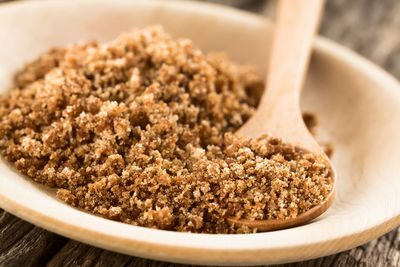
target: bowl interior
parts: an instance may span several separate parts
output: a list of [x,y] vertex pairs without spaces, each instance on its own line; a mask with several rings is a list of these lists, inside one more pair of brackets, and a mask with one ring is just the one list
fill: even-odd
[[[318,133],[319,139],[330,141],[334,147],[333,162],[337,170],[337,197],[332,207],[322,216],[307,225],[280,231],[240,236],[222,235],[218,236],[168,232],[131,226],[93,216],[70,207],[56,199],[53,192],[21,176],[1,159],[0,166],[0,206],[13,213],[50,230],[98,246],[134,255],[181,262],[239,264],[273,263],[303,259],[329,254],[355,246],[389,230],[399,221],[400,201],[397,191],[400,186],[400,168],[398,162],[400,158],[400,98],[397,83],[371,64],[344,50],[323,40],[318,40],[316,45],[301,102],[303,110],[317,113],[319,122]],[[263,19],[233,10],[201,4],[170,2],[157,2],[99,1],[94,4],[90,1],[69,2],[51,1],[4,5],[0,10],[0,38],[2,45],[0,52],[0,92],[4,93],[12,87],[13,75],[25,62],[33,59],[48,48],[59,45],[96,39],[101,41],[113,39],[121,32],[132,28],[158,24],[163,26],[172,36],[189,38],[204,51],[225,51],[237,62],[256,65],[264,74],[268,57],[271,26]]]

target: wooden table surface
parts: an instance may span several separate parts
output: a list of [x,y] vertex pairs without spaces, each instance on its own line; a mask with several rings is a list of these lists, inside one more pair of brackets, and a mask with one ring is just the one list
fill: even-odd
[[[325,36],[354,50],[376,63],[400,79],[400,0],[395,0],[328,0],[320,31],[321,35]],[[181,265],[155,261],[120,254],[104,250],[71,240],[37,227],[14,216],[0,209],[0,266],[152,266],[156,267],[165,266],[184,266]],[[366,244],[341,253],[313,260],[283,265],[284,266],[400,266],[400,227],[389,233]],[[224,1],[215,1],[265,15],[271,15],[275,3],[271,1],[245,0],[226,0]]]

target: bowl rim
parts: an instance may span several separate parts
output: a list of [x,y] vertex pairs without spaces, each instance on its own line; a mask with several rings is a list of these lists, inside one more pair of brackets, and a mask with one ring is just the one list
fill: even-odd
[[[141,234],[134,238],[118,236],[113,233],[108,233],[94,229],[90,229],[49,216],[37,209],[25,205],[7,196],[6,190],[1,190],[0,195],[0,207],[13,214],[36,225],[67,237],[100,247],[131,255],[168,261],[187,263],[236,265],[249,264],[279,263],[299,260],[292,252],[300,249],[309,251],[310,255],[306,259],[317,257],[339,252],[360,245],[389,231],[400,224],[400,214],[395,215],[367,229],[348,235],[344,234],[335,238],[322,241],[288,245],[274,246],[269,243],[261,244],[255,240],[264,234],[234,235],[220,235],[183,233],[159,230],[133,226],[111,221],[113,224],[118,223],[121,230],[130,228]],[[383,85],[389,94],[400,102],[400,83],[391,75],[376,65],[352,51],[323,37],[318,37],[314,43],[314,51],[327,54],[346,63],[350,66],[357,67],[358,71],[365,76],[369,76]],[[118,0],[112,4],[149,5],[157,4],[174,8],[178,6],[193,9],[197,9],[203,12],[213,12],[219,15],[221,11],[227,16],[240,16],[248,20],[268,22],[261,16],[232,8],[209,3],[174,1],[163,1],[153,0],[145,2]],[[27,5],[75,5],[77,2],[42,0],[40,1],[30,1],[12,2],[0,5],[0,10],[17,8]],[[330,249],[328,243],[337,242],[344,239],[348,239],[346,245],[340,249]],[[325,252],[312,253],[313,247],[326,246]],[[148,239],[156,232],[156,236],[163,236],[162,240]],[[78,3],[94,3],[90,0],[82,0]],[[100,0],[95,3],[107,3],[107,0]],[[88,214],[81,217],[85,218],[94,217]],[[239,240],[246,239],[246,243]],[[255,244],[249,244],[252,240]],[[95,217],[100,220],[107,220]],[[226,244],[222,248],[221,244]],[[258,255],[255,259],[253,255]]]

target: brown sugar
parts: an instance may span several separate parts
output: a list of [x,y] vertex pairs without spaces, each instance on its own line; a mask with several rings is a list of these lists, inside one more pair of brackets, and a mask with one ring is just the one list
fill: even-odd
[[247,233],[255,230],[228,224],[226,218],[270,219],[295,217],[322,202],[333,187],[325,160],[299,151],[278,139],[264,136],[256,140],[245,140],[233,134],[254,112],[264,84],[253,68],[234,64],[221,54],[205,55],[187,39],[172,39],[160,29],[152,27],[127,33],[108,43],[85,43],[52,49],[27,65],[16,77],[16,86],[7,97],[0,97],[0,148],[5,158],[14,164],[19,171],[36,181],[57,189],[57,197],[71,205],[108,218],[136,225],[168,230],[213,233]]

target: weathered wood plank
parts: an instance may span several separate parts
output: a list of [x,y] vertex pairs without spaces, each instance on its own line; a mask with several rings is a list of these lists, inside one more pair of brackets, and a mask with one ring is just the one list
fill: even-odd
[[0,211],[0,241],[1,239],[0,248],[0,255],[6,251],[10,249],[10,247],[16,243],[22,238],[30,231],[34,228],[34,226],[14,216],[3,211]]
[[0,266],[35,266],[44,264],[65,245],[68,239],[34,226],[0,210],[0,234],[1,241],[0,258]]
[[400,78],[400,35],[399,31],[400,27],[400,1],[396,0],[382,0],[378,1],[372,0],[355,0],[351,1],[341,0],[327,0],[326,7],[320,30],[321,34],[342,44],[358,52],[384,68],[390,72],[398,78]]
[[112,267],[125,266],[131,263],[134,257],[132,257],[104,250],[97,248],[75,241],[70,240],[47,264],[48,267],[77,266],[107,266]]

